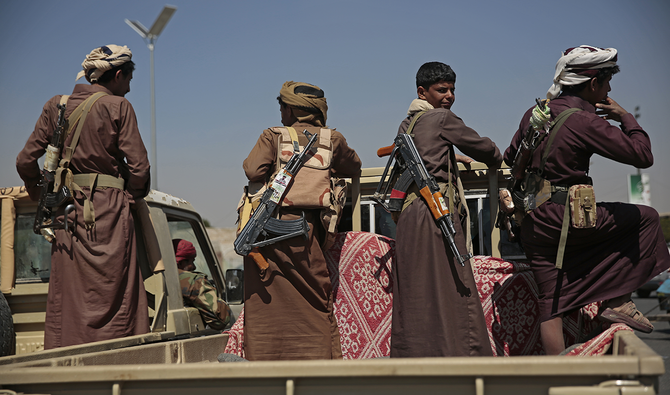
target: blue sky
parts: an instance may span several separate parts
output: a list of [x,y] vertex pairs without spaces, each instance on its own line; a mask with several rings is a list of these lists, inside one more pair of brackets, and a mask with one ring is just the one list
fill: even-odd
[[[639,105],[640,122],[652,139],[655,165],[646,171],[651,177],[651,203],[660,212],[670,212],[670,134],[668,128],[670,81],[667,70],[670,63],[670,2],[664,1],[417,1],[206,1],[88,1],[5,0],[0,3],[0,115],[0,187],[22,184],[15,170],[15,158],[29,136],[45,102],[55,94],[70,94],[84,57],[93,48],[107,44],[127,45],[133,52],[136,69],[127,99],[134,105],[145,144],[151,150],[149,49],[139,35],[123,22],[126,17],[150,27],[166,3],[178,8],[157,42],[155,52],[158,189],[189,200],[214,226],[232,227],[236,218],[235,207],[246,182],[241,164],[263,129],[281,124],[276,97],[284,80],[303,81],[318,85],[325,91],[329,106],[328,125],[341,131],[368,167],[384,166],[386,161],[375,157],[376,148],[389,145],[415,94],[414,76],[419,66],[428,60],[449,63],[457,73],[455,111],[467,124],[505,150],[525,110],[547,93],[561,50],[582,44],[618,48],[621,72],[613,78],[610,96],[631,113]],[[627,176],[637,170],[594,155],[591,167],[598,201],[627,201]]]

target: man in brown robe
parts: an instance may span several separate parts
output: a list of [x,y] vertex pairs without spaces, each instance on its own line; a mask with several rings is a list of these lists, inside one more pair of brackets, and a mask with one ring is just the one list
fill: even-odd
[[[397,223],[396,238],[396,259],[393,266],[393,313],[391,343],[391,357],[486,356],[492,356],[489,336],[470,262],[462,266],[457,262],[424,200],[417,197],[402,212]],[[455,72],[447,65],[436,61],[422,65],[416,76],[418,98],[412,102],[406,119],[401,123],[398,133],[406,133],[411,121],[423,110],[428,110],[417,119],[412,132],[415,145],[429,172],[439,183],[456,185],[456,161],[472,162],[470,158],[453,154],[454,146],[467,155],[492,167],[497,167],[503,159],[496,145],[489,138],[481,137],[450,110],[454,102]],[[456,231],[455,240],[461,255],[467,251],[461,219],[463,214],[454,209],[452,216]],[[442,191],[445,199],[458,194]],[[454,207],[458,207],[458,200],[454,198]]]
[[[332,288],[321,245],[326,234],[320,218],[322,207],[294,205],[293,200],[319,200],[321,191],[311,187],[316,177],[307,177],[307,169],[303,168],[297,175],[289,193],[300,191],[303,196],[287,199],[279,210],[279,217],[283,220],[298,219],[303,212],[309,225],[309,235],[306,241],[301,237],[295,237],[260,248],[260,252],[269,264],[269,268],[261,270],[250,256],[244,258],[245,278],[245,308],[244,346],[246,359],[253,360],[308,359],[332,359],[341,358],[339,332],[333,312]],[[323,133],[327,115],[327,106],[323,91],[314,85],[290,81],[285,83],[280,91],[279,100],[282,124],[297,130],[300,147],[304,147],[307,141],[301,132],[306,129],[311,133]],[[281,135],[270,129],[265,129],[242,166],[250,182],[267,182],[275,171]],[[360,174],[361,162],[354,150],[350,148],[341,133],[331,129],[330,148],[332,156],[326,176],[350,177]]]
[[[557,254],[565,210],[566,193],[558,191],[547,201],[525,216],[521,225],[521,241],[538,284],[542,342],[547,354],[558,354],[565,349],[562,327],[562,316],[593,302],[603,301],[601,319],[608,322],[623,322],[637,330],[650,332],[653,328],[631,300],[631,293],[656,275],[670,267],[670,258],[660,226],[659,214],[649,206],[604,202],[597,202],[595,227],[584,229],[569,227],[562,268],[556,268]],[[639,168],[647,168],[653,164],[650,139],[634,117],[608,96],[612,75],[618,72],[616,48],[605,49],[584,45],[566,50],[557,63],[554,82],[547,95],[552,120],[567,109],[576,108],[581,110],[570,115],[561,128],[557,129],[541,175],[553,185],[567,187],[578,184],[593,184],[588,174],[590,160],[594,153]],[[528,126],[532,108],[525,113],[504,157],[507,164],[512,165]],[[543,155],[549,139],[545,138],[534,152],[527,171],[539,172]],[[607,120],[619,121],[620,127],[610,124]],[[622,180],[621,189],[627,184]]]
[[[77,84],[66,102],[66,118],[86,99],[98,91],[106,94],[95,102],[85,120],[69,168],[75,176],[75,183],[81,187],[73,189],[75,212],[68,216],[71,226],[68,232],[62,229],[55,231],[56,238],[52,245],[51,268],[45,327],[45,349],[111,339],[149,332],[149,326],[146,293],[136,260],[136,245],[134,223],[130,208],[135,199],[146,196],[149,188],[149,164],[146,151],[139,132],[133,107],[124,97],[129,90],[134,67],[128,47],[109,45],[94,49],[82,64],[83,68],[78,77],[85,76],[91,85]],[[40,194],[40,170],[37,160],[44,154],[56,125],[61,96],[57,95],[47,102],[31,136],[17,158],[17,169],[32,199],[37,200]],[[101,187],[107,178],[116,179],[123,175],[119,187]],[[79,182],[92,174],[96,177],[97,188],[92,190],[88,184]],[[58,221],[65,221],[62,206],[58,212]],[[71,146],[74,132],[66,139],[65,146]],[[84,210],[85,200],[89,201],[90,210]]]

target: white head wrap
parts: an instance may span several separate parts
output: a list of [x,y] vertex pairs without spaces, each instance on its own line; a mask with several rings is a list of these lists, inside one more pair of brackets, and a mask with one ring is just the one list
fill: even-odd
[[561,57],[556,64],[555,75],[553,80],[553,84],[547,92],[547,99],[555,99],[560,93],[563,85],[576,85],[588,81],[596,75],[598,69],[616,66],[617,56],[617,50],[613,48],[604,49],[586,45],[582,45],[575,48],[571,48],[562,53]]
[[105,72],[113,68],[123,64],[131,60],[132,54],[127,46],[107,45],[95,49],[88,54],[82,64],[83,70],[78,73],[76,81],[85,76],[89,82],[96,82],[101,75]]

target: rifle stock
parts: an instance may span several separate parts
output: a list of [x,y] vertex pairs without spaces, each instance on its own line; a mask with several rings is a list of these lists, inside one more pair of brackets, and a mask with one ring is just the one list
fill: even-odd
[[250,251],[248,255],[254,260],[261,271],[266,270],[269,266],[269,264],[265,258],[263,257],[258,248],[255,248]]

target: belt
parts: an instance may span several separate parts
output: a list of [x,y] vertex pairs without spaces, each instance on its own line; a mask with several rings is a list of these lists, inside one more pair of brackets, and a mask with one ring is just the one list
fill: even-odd
[[110,187],[124,190],[124,184],[125,180],[122,178],[104,174],[93,174],[88,173],[84,174],[73,174],[73,182],[80,187],[85,186],[92,187],[94,183],[97,189],[101,188]]
[[551,202],[559,204],[565,204],[567,199],[568,191],[566,190],[564,191],[563,190],[552,193],[550,200]]
[[[549,200],[554,203],[561,204],[565,204],[568,196],[569,190],[572,185],[552,185],[551,188],[552,194]],[[590,176],[585,184],[593,185],[591,177]]]
[[[121,177],[114,177],[110,175],[91,173],[86,174],[77,174],[73,175],[73,187],[74,189],[83,193],[85,197],[83,209],[84,217],[84,221],[87,229],[92,229],[95,224],[95,214],[92,200],[95,189],[108,188],[116,188],[124,191],[124,179]],[[81,188],[82,186],[90,188],[88,196]]]

